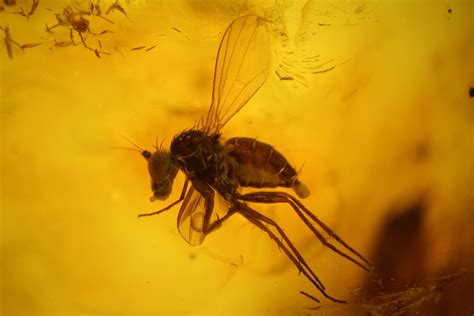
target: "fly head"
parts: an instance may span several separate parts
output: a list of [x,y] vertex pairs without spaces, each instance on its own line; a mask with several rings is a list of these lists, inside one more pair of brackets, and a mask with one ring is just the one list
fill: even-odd
[[178,169],[172,159],[169,151],[158,149],[152,153],[146,150],[142,150],[142,156],[148,161],[148,169],[151,180],[151,187],[154,195],[150,198],[151,201],[160,200],[166,200],[172,192],[173,181],[176,176]]

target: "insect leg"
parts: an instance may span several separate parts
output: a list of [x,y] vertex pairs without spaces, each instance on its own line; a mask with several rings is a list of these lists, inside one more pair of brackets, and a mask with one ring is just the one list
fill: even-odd
[[186,179],[180,196],[179,199],[172,203],[166,207],[160,210],[154,212],[148,213],[139,214],[138,217],[142,217],[156,215],[165,211],[171,208],[175,205],[183,201],[185,197],[189,180],[187,179]]
[[215,194],[213,189],[209,185],[202,181],[194,177],[191,181],[193,186],[202,196],[205,200],[205,211],[202,229],[202,232],[206,235],[211,231],[208,231],[210,224],[212,214],[214,207],[214,196]]
[[[336,299],[327,294],[324,287],[319,279],[308,265],[299,252],[279,225],[271,219],[259,213],[243,203],[238,203],[239,208],[236,210],[253,224],[268,234],[285,253],[305,277],[328,299],[338,303],[348,303],[345,301]],[[264,223],[270,225],[276,229],[281,238],[285,241],[286,245],[279,239],[277,235],[270,230]]]
[[[287,203],[294,209],[297,214],[303,221],[310,230],[314,233],[321,243],[340,255],[357,265],[369,273],[372,266],[368,260],[347,244],[325,224],[311,212],[299,201],[294,197],[284,192],[255,192],[253,193],[245,194],[238,197],[241,200],[250,202],[271,204],[276,203]],[[359,258],[369,266],[369,268],[357,260],[343,252],[329,242],[324,237],[312,224],[305,215],[305,214],[318,224],[321,228],[350,252]]]
[[93,49],[87,45],[85,40],[81,32],[79,31],[75,31],[78,33],[82,43],[84,47],[90,50],[94,51],[94,49]]
[[206,226],[205,224],[203,227],[203,231],[206,235],[210,233],[221,226],[224,221],[228,219],[231,215],[235,214],[235,210],[231,209],[229,209],[229,210],[226,215],[225,215],[221,218],[218,219],[211,223]]

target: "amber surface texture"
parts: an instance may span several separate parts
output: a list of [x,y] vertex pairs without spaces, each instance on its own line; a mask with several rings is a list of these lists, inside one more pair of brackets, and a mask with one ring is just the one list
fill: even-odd
[[[473,2],[468,0],[364,1],[293,1],[103,0],[91,3],[87,1],[7,0],[0,2],[0,290],[0,314],[5,316],[70,315],[470,315],[474,313],[473,241],[474,99],[471,92],[474,86]],[[270,39],[269,68],[265,83],[241,110],[222,129],[222,138],[249,137],[272,146],[287,159],[312,194],[300,201],[375,266],[370,274],[322,245],[288,204],[281,203],[270,205],[248,204],[280,224],[325,286],[328,295],[349,302],[341,305],[324,298],[266,234],[237,214],[205,239],[201,246],[191,247],[181,236],[176,226],[179,205],[156,216],[138,218],[138,214],[159,210],[179,198],[185,179],[183,172],[177,174],[169,199],[151,202],[152,191],[146,161],[127,139],[152,152],[156,146],[167,149],[174,136],[198,123],[211,103],[216,56],[222,36],[232,21],[248,13],[264,17]],[[304,291],[321,300],[319,304],[299,292]]]

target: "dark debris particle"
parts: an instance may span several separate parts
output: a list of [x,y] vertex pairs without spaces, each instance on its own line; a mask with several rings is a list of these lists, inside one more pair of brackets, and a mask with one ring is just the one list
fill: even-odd
[[469,90],[469,95],[471,98],[474,97],[474,87],[470,87]]

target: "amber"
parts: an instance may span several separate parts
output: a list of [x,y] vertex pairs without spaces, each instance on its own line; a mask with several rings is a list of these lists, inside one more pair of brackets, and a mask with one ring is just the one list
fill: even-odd
[[[470,91],[473,86],[472,0],[422,1],[324,1],[273,1],[119,0],[120,8],[106,13],[116,0],[100,0],[101,14],[113,24],[95,14],[83,16],[92,34],[84,32],[87,49],[75,31],[71,44],[70,27],[59,26],[47,32],[67,6],[82,4],[82,11],[89,12],[89,1],[41,0],[31,16],[25,17],[33,7],[33,0],[0,2],[0,214],[0,315],[318,315],[395,315],[471,315],[473,286],[473,149],[474,103]],[[196,125],[211,105],[216,53],[225,28],[237,17],[251,12],[265,17],[271,24],[271,69],[263,86],[222,130],[222,138],[249,137],[271,145],[286,158],[312,193],[304,202],[308,208],[376,266],[376,274],[370,274],[330,251],[305,227],[290,206],[283,203],[257,208],[280,223],[332,295],[350,302],[344,305],[325,301],[268,236],[238,214],[194,248],[184,241],[176,226],[178,206],[156,216],[137,218],[137,214],[159,210],[178,198],[185,179],[179,172],[169,200],[150,202],[150,181],[146,163],[139,153],[111,148],[130,146],[120,135],[124,135],[151,152],[161,143],[168,149],[174,136]],[[322,300],[320,305],[299,293],[300,289]],[[7,24],[11,41],[5,43]]]

